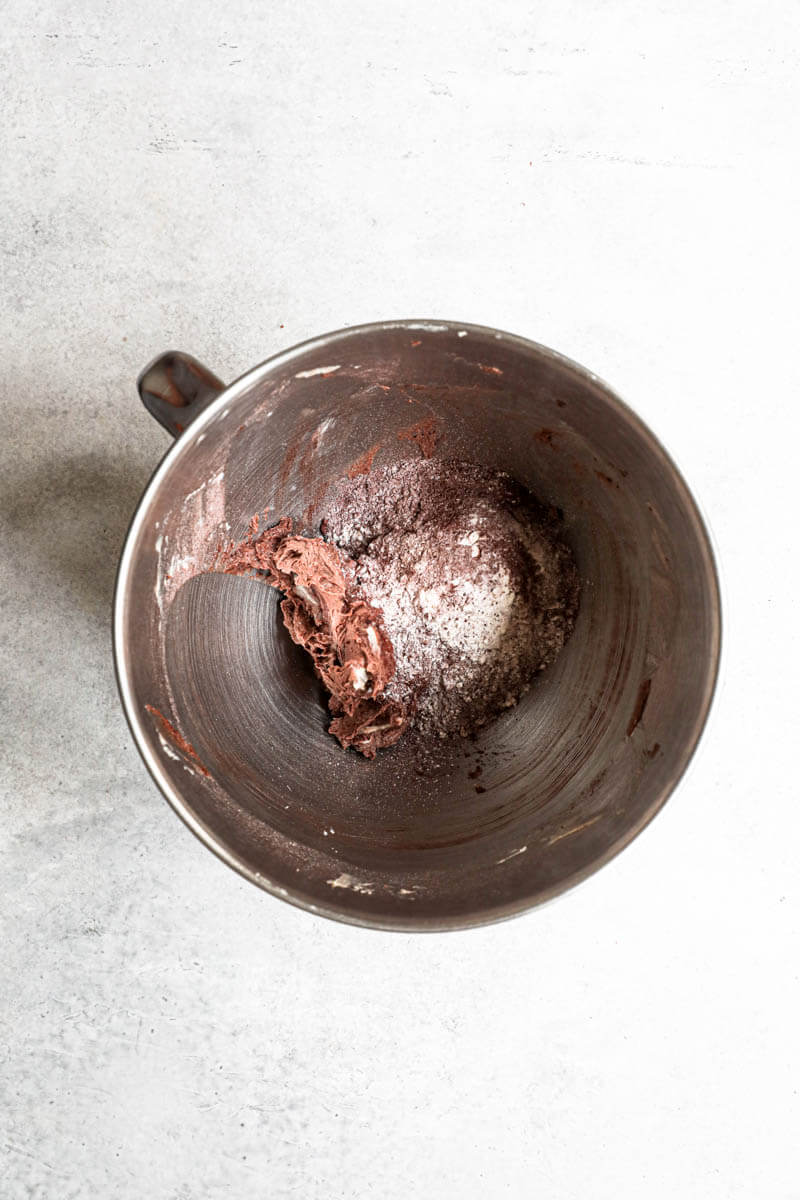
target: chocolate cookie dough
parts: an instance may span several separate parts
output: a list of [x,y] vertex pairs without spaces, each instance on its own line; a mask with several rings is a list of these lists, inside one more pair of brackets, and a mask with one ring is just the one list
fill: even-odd
[[292,535],[292,519],[285,518],[259,536],[257,521],[245,542],[224,552],[220,565],[225,572],[241,574],[255,569],[272,585],[284,592],[281,608],[284,622],[293,640],[309,652],[317,673],[330,694],[329,706],[334,716],[329,730],[346,747],[352,746],[368,757],[399,739],[408,724],[408,713],[400,701],[384,696],[396,669],[393,647],[382,625],[381,614],[362,599],[355,584],[355,563],[325,540]]
[[542,506],[508,476],[467,463],[416,458],[346,478],[332,490],[321,537],[297,536],[288,517],[259,535],[255,526],[245,541],[224,551],[219,568],[240,573],[255,570],[284,593],[281,609],[291,637],[307,649],[330,696],[331,734],[368,756],[396,741],[412,725],[423,736],[469,735],[520,698],[537,674],[555,659],[573,629],[578,603],[578,577],[570,551],[561,538],[558,515]]

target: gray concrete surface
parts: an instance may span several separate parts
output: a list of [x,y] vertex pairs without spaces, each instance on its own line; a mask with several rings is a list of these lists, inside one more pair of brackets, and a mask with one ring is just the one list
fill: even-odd
[[[72,4],[9,0],[4,9],[0,77],[3,278],[0,719],[0,1197],[57,1200],[381,1197],[786,1200],[800,1196],[798,1069],[798,792],[796,779],[797,553],[798,7],[781,2],[637,3],[342,4]],[[470,934],[419,937],[372,934],[320,921],[263,896],[216,861],[182,826],[150,783],[121,718],[111,664],[109,618],[115,564],[134,503],[168,440],[138,406],[132,383],[140,366],[168,345],[191,350],[227,378],[306,335],[387,316],[434,316],[499,325],[560,348],[612,381],[673,450],[706,509],[720,554],[727,605],[726,662],[713,720],[689,776],[664,812],[631,849],[575,893],[530,916]]]

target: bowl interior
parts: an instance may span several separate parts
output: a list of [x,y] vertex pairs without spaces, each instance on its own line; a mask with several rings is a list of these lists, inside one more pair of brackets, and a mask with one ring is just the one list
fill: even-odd
[[[156,476],[134,524],[118,600],[119,655],[130,717],[155,776],[182,814],[217,851],[264,886],[316,910],[364,923],[411,928],[469,924],[513,912],[559,891],[609,858],[658,810],[686,764],[703,724],[715,678],[719,633],[718,594],[707,538],[685,485],[653,437],[597,380],[565,360],[519,339],[472,327],[399,325],[348,330],[280,357],[233,386],[184,436]],[[325,515],[325,493],[361,456],[375,447],[375,466],[422,452],[404,433],[421,422],[433,422],[439,458],[468,460],[504,470],[560,511],[582,580],[577,627],[561,655],[517,706],[488,727],[477,740],[449,739],[423,753],[405,740],[368,762],[328,736],[325,700],[304,653],[292,644],[280,621],[276,592],[256,580],[204,573],[220,540],[242,538],[253,514],[290,515],[311,532]]]

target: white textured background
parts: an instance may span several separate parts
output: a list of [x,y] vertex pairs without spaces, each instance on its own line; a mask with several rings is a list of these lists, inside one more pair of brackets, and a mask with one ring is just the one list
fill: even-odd
[[[0,56],[2,292],[0,771],[0,1197],[157,1200],[541,1197],[545,1200],[796,1200],[800,1195],[799,902],[797,521],[800,13],[797,0],[427,3],[217,3],[5,2]],[[455,935],[416,937],[370,933],[323,922],[267,898],[221,865],[183,828],[147,778],[122,719],[112,672],[109,621],[113,573],[128,517],[168,438],[139,407],[132,381],[148,358],[171,345],[192,351],[229,379],[281,347],[340,325],[403,315],[495,324],[559,348],[607,378],[643,415],[678,459],[708,515],[720,556],[727,603],[725,670],[712,721],[690,774],[662,815],[621,858],[559,903],[501,926]]]

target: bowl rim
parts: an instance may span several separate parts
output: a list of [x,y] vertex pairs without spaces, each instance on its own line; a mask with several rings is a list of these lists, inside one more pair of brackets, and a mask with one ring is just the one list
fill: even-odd
[[[456,931],[498,923],[548,903],[588,879],[630,845],[662,809],[687,772],[707,723],[719,680],[722,639],[722,609],[720,579],[712,539],[700,508],[675,461],[646,423],[601,377],[562,353],[526,337],[475,323],[432,319],[411,318],[379,321],[343,327],[302,341],[271,356],[237,377],[194,419],[184,434],[175,439],[155,468],[135,508],[126,533],[116,575],[113,600],[112,641],[115,673],[123,711],[135,743],[149,774],[169,804],[193,834],[225,864],[269,894],[309,913],[357,927],[404,933]],[[268,375],[307,353],[357,335],[394,330],[472,333],[507,343],[567,368],[602,392],[604,401],[634,429],[664,463],[681,495],[706,561],[705,582],[709,592],[712,626],[704,693],[691,734],[673,772],[643,814],[593,862],[536,894],[474,912],[445,918],[402,916],[390,918],[348,911],[334,904],[325,904],[304,894],[301,887],[288,888],[255,871],[199,818],[174,785],[148,744],[143,721],[134,698],[124,637],[127,586],[134,562],[134,549],[152,499],[177,460],[226,406]]]

